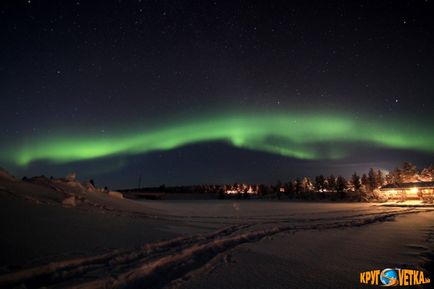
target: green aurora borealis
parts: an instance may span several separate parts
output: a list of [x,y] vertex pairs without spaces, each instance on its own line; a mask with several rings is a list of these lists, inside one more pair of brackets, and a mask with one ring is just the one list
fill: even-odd
[[430,127],[404,120],[380,120],[368,117],[358,118],[340,114],[275,112],[277,113],[236,113],[214,114],[210,116],[199,116],[175,120],[162,125],[146,129],[125,129],[99,135],[80,134],[73,132],[69,135],[61,134],[31,139],[22,144],[3,146],[1,160],[23,167],[35,161],[45,161],[61,163],[107,157],[113,155],[131,155],[173,149],[186,145],[205,142],[220,141],[227,142],[235,147],[271,153],[294,158],[314,160],[319,159],[338,159],[352,153],[352,144],[365,144],[369,146],[417,151],[430,153],[434,152],[434,136]]

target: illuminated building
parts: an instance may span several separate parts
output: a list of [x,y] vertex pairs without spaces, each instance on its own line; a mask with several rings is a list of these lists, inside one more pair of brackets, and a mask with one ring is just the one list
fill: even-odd
[[392,199],[410,199],[414,200],[419,199],[432,199],[434,194],[434,182],[412,182],[408,183],[400,183],[388,184],[380,188],[380,191],[384,193],[387,198]]

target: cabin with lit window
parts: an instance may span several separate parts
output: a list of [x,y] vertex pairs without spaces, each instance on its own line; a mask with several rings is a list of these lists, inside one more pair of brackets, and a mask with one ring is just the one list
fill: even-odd
[[398,183],[388,184],[380,188],[380,191],[384,193],[385,196],[389,199],[414,200],[432,199],[434,194],[434,182],[411,182],[409,183]]

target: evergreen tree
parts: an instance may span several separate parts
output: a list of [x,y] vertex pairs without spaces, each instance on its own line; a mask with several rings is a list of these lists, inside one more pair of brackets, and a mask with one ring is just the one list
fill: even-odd
[[266,191],[266,186],[264,184],[260,184],[258,187],[258,196],[262,198],[265,195]]
[[413,182],[417,181],[417,170],[416,166],[409,162],[405,162],[403,165],[401,173],[402,182]]
[[295,182],[295,192],[296,198],[300,198],[301,196],[301,194],[303,190],[303,185],[301,180],[299,179],[301,178],[297,178]]
[[398,183],[403,183],[402,172],[400,168],[396,168],[390,172],[389,173],[387,179],[389,184]]
[[281,199],[281,190],[280,192],[282,185],[282,184],[280,180],[278,180],[276,184],[275,189],[276,195],[279,200]]
[[368,192],[369,188],[369,184],[367,175],[365,174],[363,174],[361,178],[361,185],[362,183],[361,191],[365,192],[364,193]]
[[315,187],[316,191],[323,191],[325,187],[325,179],[323,175],[320,175],[315,177]]
[[245,186],[243,189],[243,198],[247,199],[246,198],[248,197],[248,192],[247,194],[248,190],[248,186]]
[[220,189],[218,192],[218,199],[225,199],[225,197],[226,197],[223,189]]
[[330,175],[327,179],[328,185],[330,191],[336,191],[336,177],[335,179],[334,175]]
[[304,177],[302,181],[303,187],[303,198],[305,199],[309,199],[313,197],[312,194],[314,187],[309,177]]
[[381,170],[378,170],[376,176],[376,182],[377,186],[383,186],[384,182],[384,178],[383,174]]
[[345,198],[345,192],[347,188],[347,182],[344,177],[343,177],[339,175],[336,180],[336,191],[340,194],[340,198],[343,199]]
[[353,185],[354,189],[354,191],[358,192],[360,190],[361,186],[360,178],[357,174],[355,171],[351,178],[351,184]]
[[294,181],[293,180],[289,180],[285,185],[285,193],[287,194],[288,198],[292,199],[294,197],[295,189]]
[[367,189],[371,194],[377,187],[377,176],[373,168],[371,168],[368,173],[368,185]]
[[313,189],[313,185],[309,177],[304,177],[302,182],[303,184],[303,191],[306,192],[311,192]]
[[419,177],[420,181],[429,182],[434,180],[434,166],[432,165],[428,166],[430,167],[425,168],[419,173]]

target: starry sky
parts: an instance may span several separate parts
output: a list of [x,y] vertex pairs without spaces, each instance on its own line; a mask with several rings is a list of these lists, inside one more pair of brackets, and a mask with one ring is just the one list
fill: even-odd
[[303,175],[331,174],[348,176],[355,171],[362,173],[370,167],[389,170],[408,160],[422,168],[434,162],[434,1],[146,1],[69,1],[16,0],[0,2],[0,29],[2,40],[0,59],[0,165],[18,176],[45,175],[62,176],[74,170],[81,179],[93,178],[97,184],[117,188],[136,187],[140,175],[143,186],[241,182],[270,183]]

